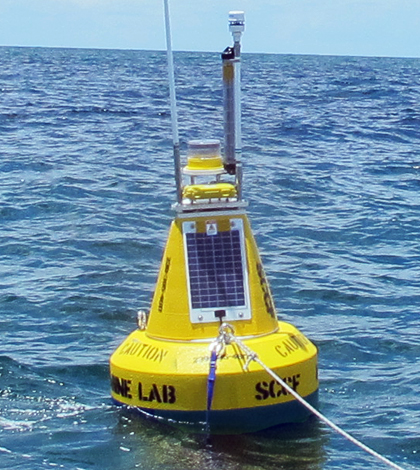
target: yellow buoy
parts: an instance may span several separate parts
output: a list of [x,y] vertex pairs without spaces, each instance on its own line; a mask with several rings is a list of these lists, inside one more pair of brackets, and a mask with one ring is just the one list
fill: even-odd
[[[189,142],[188,161],[182,172],[191,180],[185,185],[180,185],[179,202],[175,205],[176,215],[170,229],[149,313],[140,315],[139,328],[127,337],[111,356],[110,365],[112,396],[115,402],[137,409],[148,415],[196,431],[226,434],[258,431],[276,425],[304,420],[309,413],[286,389],[275,381],[260,364],[252,360],[253,353],[297,393],[314,406],[318,402],[317,348],[293,325],[279,320],[270,289],[245,209],[247,203],[241,199],[241,168],[237,157],[238,146],[221,158],[219,140]],[[238,61],[238,51],[233,49],[223,54],[224,65],[233,70]],[[236,141],[230,120],[233,114],[228,112],[225,148]],[[234,11],[232,27],[235,32],[244,15]],[[228,83],[226,97],[230,100],[231,74],[224,74]],[[231,341],[232,336],[238,338],[239,342]]]
[[[229,323],[237,336],[296,391],[309,402],[316,403],[318,386],[317,371],[317,351],[314,345],[292,325],[278,320],[270,290],[246,214],[242,209],[220,212],[216,211],[204,214],[192,212],[179,214],[172,223],[146,327],[136,330],[120,345],[111,358],[112,396],[117,402],[138,408],[154,416],[180,423],[188,423],[196,430],[205,430],[208,394],[207,390],[212,342],[219,336],[220,321]],[[245,369],[248,358],[235,344],[229,344],[219,356],[209,423],[211,432],[224,433],[251,432],[282,423],[303,420],[308,412],[299,404],[257,364],[252,363]]]

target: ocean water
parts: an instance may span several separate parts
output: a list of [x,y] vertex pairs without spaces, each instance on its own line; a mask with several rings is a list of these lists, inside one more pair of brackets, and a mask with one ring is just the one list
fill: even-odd
[[[314,419],[252,435],[206,439],[145,420],[112,405],[109,394],[108,357],[135,325],[136,311],[149,305],[172,213],[174,186],[165,52],[21,48],[0,48],[0,468],[26,470],[57,468],[69,470],[111,469],[176,470],[329,470],[386,468]],[[243,114],[245,194],[250,203],[249,214],[281,318],[296,325],[319,346],[320,410],[331,420],[404,468],[420,468],[420,59],[363,58],[243,54]],[[197,138],[222,138],[221,64],[218,53],[175,53],[181,142]]]

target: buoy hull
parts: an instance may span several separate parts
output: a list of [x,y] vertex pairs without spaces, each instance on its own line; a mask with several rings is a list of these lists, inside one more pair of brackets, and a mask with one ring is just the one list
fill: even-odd
[[[205,433],[221,435],[232,435],[258,432],[281,425],[303,422],[307,420],[311,414],[305,407],[296,401],[253,408],[226,410],[213,410],[208,414],[203,411],[182,411],[172,410],[170,411],[136,407],[129,407],[148,418],[154,419],[176,427],[190,433]],[[315,408],[318,406],[318,390],[304,398],[305,400]],[[124,404],[114,398],[114,402],[118,405]]]
[[[233,434],[253,432],[281,424],[303,421],[310,413],[299,403],[256,362],[248,362],[249,357],[235,344],[227,345],[225,351],[218,357],[211,410],[207,410],[208,382],[210,363],[210,342],[184,342],[166,341],[150,338],[145,331],[136,330],[119,346],[112,356],[110,362],[112,396],[115,402],[134,408],[148,415],[194,432],[210,432],[214,434]],[[245,338],[241,339],[264,363],[305,399],[316,406],[318,388],[316,347],[294,326],[280,321],[277,332],[260,337]]]

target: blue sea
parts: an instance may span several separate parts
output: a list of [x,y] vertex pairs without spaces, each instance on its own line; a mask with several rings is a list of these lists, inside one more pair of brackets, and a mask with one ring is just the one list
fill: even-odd
[[[205,438],[145,420],[111,404],[108,359],[113,350],[136,325],[136,310],[149,307],[175,200],[166,61],[165,52],[28,48],[0,48],[0,469],[28,470],[55,468],[69,470],[330,470],[387,468],[316,420],[251,435]],[[243,54],[243,91],[244,195],[250,203],[249,214],[274,295],[279,317],[298,326],[319,347],[320,410],[331,420],[381,454],[407,469],[420,466],[420,59],[369,58]],[[174,53],[182,152],[188,139],[223,138],[221,68],[219,53]]]

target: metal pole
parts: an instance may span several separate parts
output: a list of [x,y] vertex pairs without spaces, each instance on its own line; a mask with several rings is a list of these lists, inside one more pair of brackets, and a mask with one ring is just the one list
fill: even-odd
[[241,58],[240,56],[241,52],[240,39],[245,27],[244,24],[244,11],[229,11],[229,30],[232,34],[234,42],[233,47],[226,48],[222,53],[223,67],[224,114],[224,166],[226,171],[230,174],[236,176],[236,184],[238,195],[238,199],[242,200],[242,166],[241,161],[242,149],[241,126],[241,77],[240,72]]
[[235,120],[235,81],[234,54],[233,48],[229,47],[222,53],[223,67],[223,86],[224,108],[224,162],[226,171],[230,174],[235,174],[236,170],[236,155],[235,150],[236,146],[235,133],[236,129]]
[[235,161],[240,162],[242,150],[241,127],[241,46],[240,44],[241,36],[245,28],[244,23],[245,20],[243,11],[231,11],[229,14],[229,29],[232,35],[234,42],[234,59],[233,63],[234,69],[234,102],[235,124]]
[[164,0],[165,20],[167,55],[168,71],[170,98],[172,131],[173,143],[173,149],[174,163],[177,198],[177,202],[182,204],[182,180],[180,156],[180,148],[178,128],[178,123],[176,99],[173,57],[171,38],[170,18],[169,5],[169,0]]

